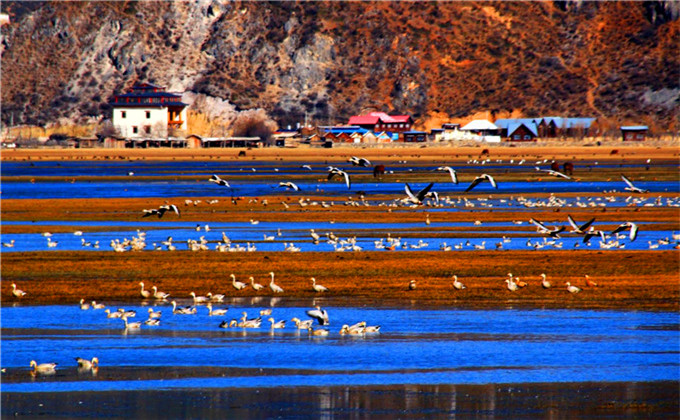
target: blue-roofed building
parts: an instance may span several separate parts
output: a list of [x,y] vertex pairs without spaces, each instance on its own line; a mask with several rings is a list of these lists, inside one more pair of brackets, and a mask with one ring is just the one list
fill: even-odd
[[506,139],[512,141],[534,141],[538,135],[538,126],[537,119],[529,118],[523,118],[521,119],[500,119],[495,121],[494,123],[501,131],[501,136]]
[[575,118],[553,117],[542,117],[538,125],[539,136],[548,138],[561,137],[567,137],[586,136],[590,134],[590,130],[595,118]]

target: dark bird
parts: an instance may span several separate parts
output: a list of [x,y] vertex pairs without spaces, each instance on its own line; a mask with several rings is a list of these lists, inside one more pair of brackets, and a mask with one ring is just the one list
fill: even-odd
[[207,181],[211,182],[215,183],[215,184],[223,186],[230,187],[230,184],[225,180],[221,178],[217,175],[213,174],[209,180]]
[[585,243],[589,242],[592,237],[596,236],[600,236],[601,240],[606,243],[606,233],[600,230],[596,230],[591,226],[584,236],[583,243]]
[[470,191],[471,190],[479,184],[484,181],[488,181],[493,187],[497,189],[498,187],[493,177],[487,174],[482,174],[474,179],[465,191],[466,192]]
[[418,204],[422,204],[422,202],[434,184],[435,183],[430,183],[416,194],[415,195],[407,182],[405,185],[405,191],[408,197],[413,203]]
[[159,212],[159,218],[163,216],[165,212],[170,211],[174,212],[177,216],[181,217],[180,211],[178,207],[176,205],[172,204],[170,205],[164,205],[160,206],[158,210]]
[[649,192],[649,190],[640,188],[635,186],[626,176],[622,175],[621,176],[622,180],[628,185],[624,190],[629,191],[635,193],[645,193]]
[[638,230],[638,226],[634,223],[630,222],[625,222],[617,227],[612,233],[612,235],[626,230],[630,230],[629,237],[632,242],[636,239]]
[[368,160],[364,158],[354,157],[356,156],[351,156],[348,160],[348,162],[353,163],[351,164],[355,166],[370,167],[372,163]]

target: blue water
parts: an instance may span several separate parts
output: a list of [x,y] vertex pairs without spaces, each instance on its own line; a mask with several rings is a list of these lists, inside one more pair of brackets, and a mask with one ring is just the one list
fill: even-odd
[[[208,317],[206,307],[199,307],[198,315],[172,315],[171,306],[162,306],[161,327],[144,327],[138,332],[125,332],[122,320],[107,319],[102,310],[81,311],[78,305],[2,307],[2,368],[26,370],[26,381],[3,383],[3,392],[192,388],[233,386],[244,387],[323,385],[413,384],[531,382],[639,381],[676,380],[680,363],[680,330],[678,314],[663,312],[564,310],[506,310],[417,309],[406,307],[335,307],[331,301],[325,307],[330,315],[330,336],[318,338],[290,327],[271,333],[266,320],[261,329],[221,329],[217,327],[223,319],[238,318],[243,310],[253,318],[261,308],[272,306],[266,297],[256,306],[241,300],[230,302],[227,317]],[[173,379],[148,377],[144,379],[119,381],[65,380],[58,375],[33,383],[28,372],[29,360],[60,363],[57,370],[75,367],[74,357],[94,358],[100,358],[102,370],[115,371],[115,367],[202,367],[263,369],[264,375]],[[306,318],[306,306],[277,299],[272,316],[276,319]],[[338,332],[342,324],[352,324],[362,320],[381,327],[380,335],[341,336]],[[127,305],[125,309],[136,309],[139,319],[144,319],[146,306]],[[280,372],[275,369],[302,369],[306,371]]]
[[[484,242],[485,249],[496,249],[495,244],[502,241],[501,235],[508,234],[503,228],[518,228],[515,224],[486,222],[476,227],[473,222],[455,223],[388,223],[272,222],[261,222],[255,226],[248,223],[208,223],[210,230],[206,232],[204,223],[171,221],[109,222],[83,222],[43,221],[39,222],[4,222],[8,226],[45,226],[45,231],[51,226],[66,225],[83,232],[82,236],[77,236],[72,233],[52,233],[51,240],[58,243],[56,247],[48,247],[46,238],[39,233],[2,234],[2,242],[16,241],[13,248],[3,247],[1,252],[98,250],[111,251],[110,241],[117,239],[121,241],[138,235],[138,229],[146,234],[146,250],[152,251],[154,243],[164,249],[161,243],[171,236],[178,251],[188,249],[187,240],[199,240],[204,237],[212,251],[222,239],[222,231],[236,245],[255,244],[256,251],[284,251],[284,243],[293,242],[302,252],[313,251],[334,251],[336,247],[326,242],[325,234],[331,232],[342,240],[358,235],[355,243],[364,250],[377,250],[375,242],[390,236],[396,239],[407,231],[411,237],[402,238],[395,251],[437,250],[445,244],[449,246],[463,245],[459,250],[473,250]],[[543,237],[535,232],[533,225],[525,221],[522,225],[525,231],[513,231],[509,242],[503,242],[502,249],[513,250],[527,250],[546,243]],[[627,250],[648,250],[650,242],[657,245],[659,239],[672,237],[673,231],[641,229],[635,241],[631,241],[627,235],[618,241]],[[592,238],[589,244],[584,244],[581,236],[567,233],[555,242],[565,249],[581,248],[586,249],[600,249],[600,237]],[[476,234],[480,236],[473,238],[444,238],[435,236],[444,233],[462,235]],[[311,242],[310,228],[323,237],[317,246]],[[670,241],[665,245],[659,245],[658,250],[672,249],[676,241]],[[453,227],[460,227],[469,229],[454,232],[447,230]],[[274,236],[274,241],[264,241],[264,235]],[[542,249],[552,249],[553,245],[547,245]],[[83,246],[83,239],[90,245]],[[608,223],[614,227],[618,222]],[[93,246],[98,240],[99,248]],[[419,247],[421,241],[427,245]],[[107,226],[108,230],[99,230]],[[601,220],[598,224],[608,222]],[[202,230],[196,231],[197,226]]]

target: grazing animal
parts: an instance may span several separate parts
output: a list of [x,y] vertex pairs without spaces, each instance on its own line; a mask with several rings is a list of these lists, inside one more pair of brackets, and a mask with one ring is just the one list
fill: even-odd
[[381,164],[382,165],[376,165],[373,170],[373,177],[376,178],[385,174],[386,170],[385,166]]
[[563,165],[563,172],[568,175],[571,176],[573,175],[574,166],[572,162],[565,162]]

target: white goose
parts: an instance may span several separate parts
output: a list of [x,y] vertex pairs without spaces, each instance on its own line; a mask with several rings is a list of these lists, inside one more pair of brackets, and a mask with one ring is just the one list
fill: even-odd
[[311,280],[313,284],[312,285],[313,290],[318,293],[323,292],[327,292],[329,289],[326,287],[322,285],[316,284],[316,280],[313,276],[311,279]]
[[247,284],[236,280],[236,278],[234,274],[231,274],[230,276],[232,280],[232,284],[235,289],[237,290],[241,290],[246,288],[247,286]]
[[137,329],[141,328],[141,326],[142,322],[140,321],[128,323],[126,315],[120,318],[123,319],[125,324],[125,329]]
[[209,298],[211,302],[215,302],[220,303],[224,301],[225,295],[223,294],[213,294],[210,292],[208,293],[207,294],[208,299]]
[[90,309],[90,304],[85,302],[85,299],[81,299],[80,302],[80,309],[82,310],[86,310]]
[[189,306],[181,307],[177,307],[176,301],[172,300],[171,303],[173,306],[173,314],[195,314],[196,312],[196,308]]
[[161,316],[161,311],[154,311],[151,307],[150,309],[149,307],[148,312],[149,319],[158,318],[162,317]]
[[153,293],[153,297],[158,300],[166,300],[170,295],[171,294],[159,291],[158,291],[156,286],[154,286],[152,287]]
[[141,286],[141,290],[140,293],[143,298],[148,298],[151,296],[151,292],[147,290],[144,289],[144,283],[140,281],[139,286]]
[[91,303],[92,309],[104,309],[105,307],[105,305],[97,302],[93,300]]
[[108,309],[105,309],[105,311],[103,311],[107,314],[107,318],[121,318],[123,314],[121,312],[115,311],[117,312],[112,312]]
[[89,370],[97,368],[99,365],[99,361],[97,357],[92,358],[92,360],[83,359],[79,357],[78,357],[74,359],[77,361],[78,367],[81,370]]
[[223,316],[227,314],[228,309],[213,309],[212,304],[210,303],[208,303],[206,307],[208,308],[209,312],[209,316]]
[[16,284],[13,283],[11,284],[12,288],[12,292],[15,297],[20,298],[26,295],[27,293],[22,290],[18,289],[17,288]]
[[510,291],[517,291],[519,288],[515,282],[513,281],[512,277],[510,278],[505,280],[505,281],[507,284],[507,289]]
[[204,303],[209,302],[210,299],[208,297],[204,296],[197,296],[193,290],[190,294],[190,296],[192,296],[194,303]]
[[309,327],[308,330],[309,334],[313,336],[327,336],[329,335],[329,331],[326,329],[315,329],[311,327]]
[[282,288],[274,283],[274,272],[270,272],[271,280],[269,284],[270,289],[275,293],[282,293],[284,292],[283,288]]
[[259,291],[265,288],[266,287],[262,285],[254,282],[254,279],[251,275],[249,278],[252,287],[255,291]]
[[313,324],[313,320],[309,320],[301,321],[300,319],[296,318],[292,318],[291,321],[295,323],[296,328],[300,330],[308,330],[312,325]]
[[286,320],[281,320],[277,322],[275,322],[274,318],[270,317],[269,316],[268,320],[271,324],[271,328],[274,329],[281,329],[285,327]]
[[541,276],[542,277],[541,284],[544,289],[548,289],[548,288],[552,287],[551,283],[547,281],[546,276],[546,274],[542,273]]
[[455,275],[453,276],[454,280],[452,284],[454,288],[458,290],[462,290],[466,288],[466,287],[463,283],[458,280],[457,275]]
[[37,362],[33,360],[32,359],[29,366],[33,368],[33,372],[38,373],[46,374],[50,373],[54,373],[57,365],[57,363],[47,363],[37,364]]
[[329,325],[329,317],[327,311],[321,309],[321,307],[317,305],[315,309],[306,311],[306,314],[312,318],[316,319],[319,323],[321,325]]
[[581,290],[579,287],[573,286],[569,283],[571,282],[566,282],[567,289],[570,293],[574,294],[580,292]]

